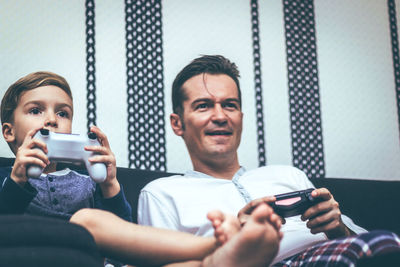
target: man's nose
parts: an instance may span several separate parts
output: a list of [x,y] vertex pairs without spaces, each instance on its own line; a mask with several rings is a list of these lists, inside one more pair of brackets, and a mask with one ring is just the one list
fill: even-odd
[[215,105],[214,109],[213,114],[212,120],[217,123],[225,123],[227,120],[227,115],[221,105]]

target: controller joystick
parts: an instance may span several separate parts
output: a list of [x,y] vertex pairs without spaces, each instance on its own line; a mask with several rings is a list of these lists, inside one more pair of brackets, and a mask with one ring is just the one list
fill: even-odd
[[[83,162],[91,178],[98,183],[102,182],[106,179],[107,173],[106,167],[104,163],[90,163],[88,159],[97,154],[95,153],[84,149],[85,146],[100,146],[95,133],[91,132],[86,136],[85,135],[71,134],[57,133],[51,132],[47,129],[42,129],[36,133],[34,137],[46,143],[48,151],[47,155],[50,161],[55,162],[63,162],[70,163]],[[36,165],[30,165],[27,170],[27,177],[37,178],[42,174],[43,170],[42,168]]]
[[41,135],[46,136],[48,136],[50,131],[47,129],[40,129],[40,131]]
[[97,135],[93,132],[89,132],[88,134],[88,138],[92,140],[96,140],[97,139]]

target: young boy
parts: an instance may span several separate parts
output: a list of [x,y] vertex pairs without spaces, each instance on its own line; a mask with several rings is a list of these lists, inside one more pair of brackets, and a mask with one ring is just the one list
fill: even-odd
[[[33,137],[39,129],[44,128],[57,133],[71,133],[73,113],[73,103],[72,94],[68,83],[62,76],[49,72],[34,72],[18,80],[8,88],[1,102],[1,114],[2,132],[5,140],[16,157],[13,167],[0,169],[0,214],[26,214],[50,216],[67,220],[77,211],[83,208],[97,208],[110,211],[128,221],[132,220],[131,208],[116,177],[116,162],[115,157],[110,148],[107,137],[98,127],[92,126],[90,130],[96,134],[101,146],[89,146],[84,148],[88,151],[93,151],[99,154],[90,158],[90,162],[101,162],[107,165],[107,179],[98,185],[90,177],[68,169],[58,170],[55,162],[50,162],[46,154],[47,148],[45,143]],[[44,168],[43,174],[38,178],[27,177],[27,168],[31,165],[37,165]]]

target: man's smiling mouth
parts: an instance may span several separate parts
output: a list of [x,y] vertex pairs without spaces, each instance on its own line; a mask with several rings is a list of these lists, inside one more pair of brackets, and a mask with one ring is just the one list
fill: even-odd
[[226,131],[215,131],[211,132],[206,132],[206,135],[215,136],[228,136],[232,135],[232,132]]

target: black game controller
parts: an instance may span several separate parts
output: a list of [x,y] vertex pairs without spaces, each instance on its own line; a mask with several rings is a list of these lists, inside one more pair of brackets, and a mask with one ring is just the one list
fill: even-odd
[[276,195],[276,201],[268,204],[273,208],[275,212],[282,217],[289,217],[302,214],[310,207],[322,201],[323,200],[319,198],[315,198],[311,196],[311,192],[316,189],[310,187],[309,189],[297,191]]

